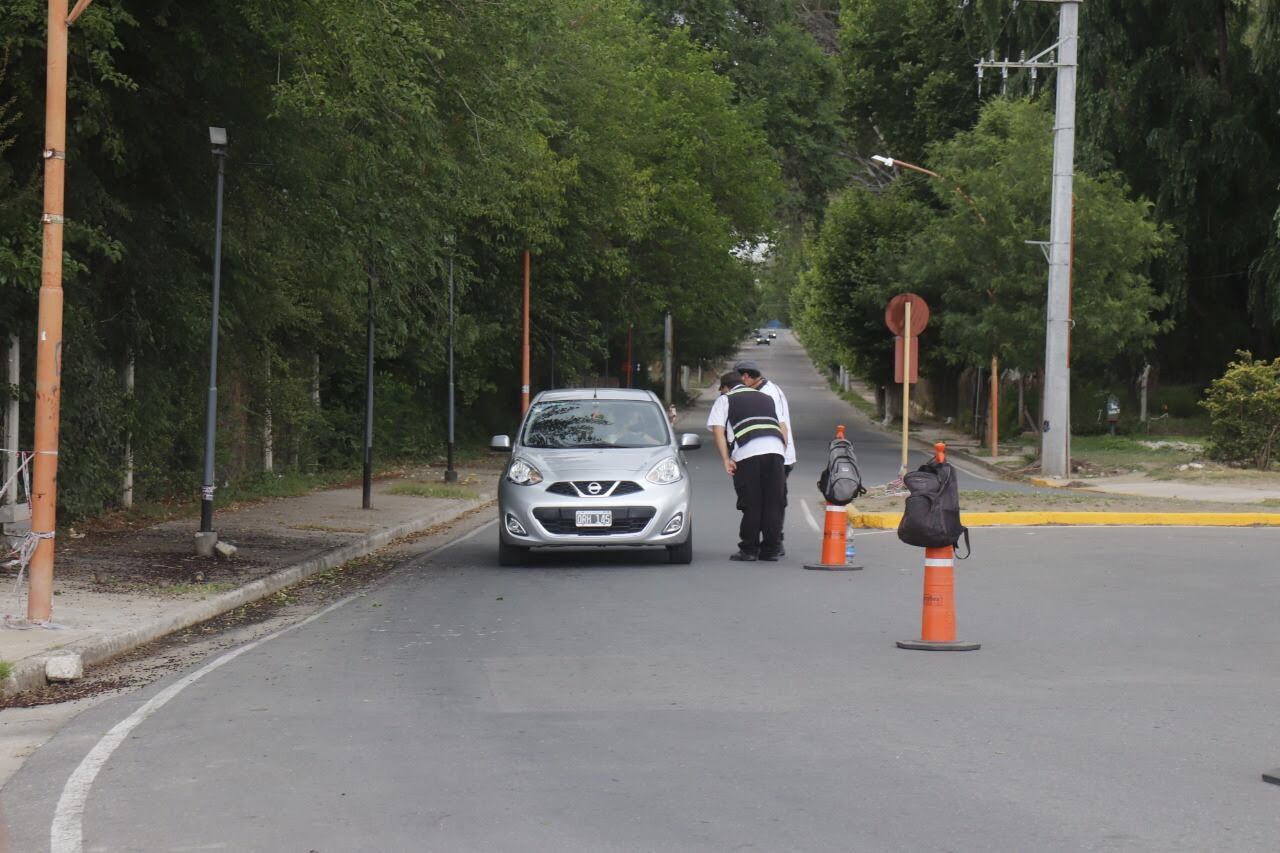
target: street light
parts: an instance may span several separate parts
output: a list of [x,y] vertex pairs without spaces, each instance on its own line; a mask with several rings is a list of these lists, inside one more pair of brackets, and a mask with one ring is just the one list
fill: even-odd
[[[901,167],[924,174],[951,184],[955,192],[964,199],[982,224],[986,225],[987,221],[971,197],[966,194],[958,184],[929,169],[884,155],[872,155],[870,159],[888,168]],[[990,395],[989,434],[991,458],[995,459],[998,455],[998,399],[999,389],[998,358],[993,354],[991,364],[991,391]]]
[[882,155],[872,155],[870,159],[891,169],[897,166],[924,174],[951,184],[955,192],[967,202],[980,221],[985,225],[987,221],[974,202],[956,183],[929,169],[898,159]]
[[214,480],[219,326],[220,282],[224,177],[228,140],[226,129],[222,127],[209,127],[209,139],[217,166],[215,214],[215,238],[212,295],[209,385],[207,395],[204,475],[201,493],[201,516],[200,529],[196,536],[195,550],[198,556],[212,556],[218,535],[212,528],[215,484]]

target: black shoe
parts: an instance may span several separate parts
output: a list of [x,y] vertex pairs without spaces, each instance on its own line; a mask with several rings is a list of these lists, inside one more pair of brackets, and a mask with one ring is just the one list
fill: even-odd
[[732,561],[740,561],[747,562],[756,561],[759,559],[757,555],[740,551],[733,554],[728,558]]
[[781,555],[781,552],[777,555],[766,556],[761,554],[758,559],[761,561],[778,561]]
[[777,557],[782,557],[786,555],[785,547],[781,546],[778,553]]

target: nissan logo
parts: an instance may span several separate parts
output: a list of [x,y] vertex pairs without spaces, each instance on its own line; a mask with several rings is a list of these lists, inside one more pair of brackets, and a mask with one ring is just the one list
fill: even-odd
[[588,492],[593,495],[597,495],[601,492],[602,488],[600,482],[590,482],[587,488]]

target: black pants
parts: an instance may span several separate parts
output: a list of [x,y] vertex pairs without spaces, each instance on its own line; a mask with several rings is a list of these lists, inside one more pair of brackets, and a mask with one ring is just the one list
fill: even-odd
[[737,462],[734,485],[737,496],[737,507],[742,513],[739,548],[744,553],[769,557],[777,555],[780,550],[786,486],[783,458],[780,454],[762,454]]
[[[783,528],[785,528],[785,509],[789,506],[789,478],[791,473],[795,466],[795,463],[784,465],[784,482],[783,505]],[[779,533],[780,541],[785,540],[785,529]]]

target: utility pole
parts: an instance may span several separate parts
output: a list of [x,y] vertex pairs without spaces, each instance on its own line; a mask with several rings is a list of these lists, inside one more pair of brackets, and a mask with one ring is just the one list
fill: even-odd
[[629,324],[627,342],[626,388],[633,388],[633,373],[634,369],[633,356],[633,342],[634,324]]
[[447,464],[444,479],[447,483],[457,482],[458,476],[455,467],[455,375],[454,348],[455,336],[454,287],[454,258],[450,256],[448,264],[448,287],[449,291],[448,312],[448,408]]
[[[132,508],[133,503],[134,479],[134,456],[132,446],[132,430],[125,435],[124,461],[125,467],[122,480],[121,504],[124,509]],[[135,409],[135,366],[136,362],[134,354],[131,350],[126,358],[124,374],[124,385],[126,397],[131,410]]]
[[265,473],[274,473],[274,447],[273,424],[271,405],[271,390],[272,356],[270,345],[267,343],[265,359],[265,377],[266,383],[264,417],[262,428],[262,465]]
[[530,313],[531,291],[531,262],[529,250],[525,250],[523,254],[522,362],[521,397],[521,418],[527,411],[530,404]]
[[1015,62],[986,60],[978,63],[979,77],[985,68],[1057,69],[1056,93],[1045,352],[1041,463],[1041,473],[1051,477],[1067,477],[1070,473],[1070,377],[1071,271],[1073,228],[1073,190],[1079,7],[1082,0],[1031,0],[1059,5],[1059,39],[1057,43],[1029,60]]
[[[7,400],[4,424],[4,445],[3,464],[0,475],[9,486],[0,496],[0,504],[11,505],[16,508],[18,504],[18,482],[16,476],[20,466],[19,447],[19,434],[20,400],[17,392],[21,377],[20,368],[20,344],[18,336],[10,335],[8,345],[7,376]],[[17,520],[11,516],[4,516],[6,521]]]
[[374,275],[371,268],[367,273],[367,345],[365,418],[362,486],[362,509],[372,509],[371,494],[373,438],[374,374],[375,323],[374,306]]
[[1151,365],[1145,362],[1139,378],[1140,386],[1140,403],[1139,418],[1140,422],[1145,424],[1148,420],[1148,387]]
[[664,321],[664,402],[668,407],[672,405],[672,395],[673,343],[673,324],[671,312],[667,310]]
[[51,620],[56,519],[56,483],[60,405],[63,316],[62,262],[65,213],[66,114],[69,28],[93,0],[79,0],[68,16],[68,0],[48,0],[46,123],[45,147],[42,154],[45,165],[42,225],[42,262],[38,309],[33,477],[31,532],[39,540],[31,560],[27,614],[28,622],[46,624]]

